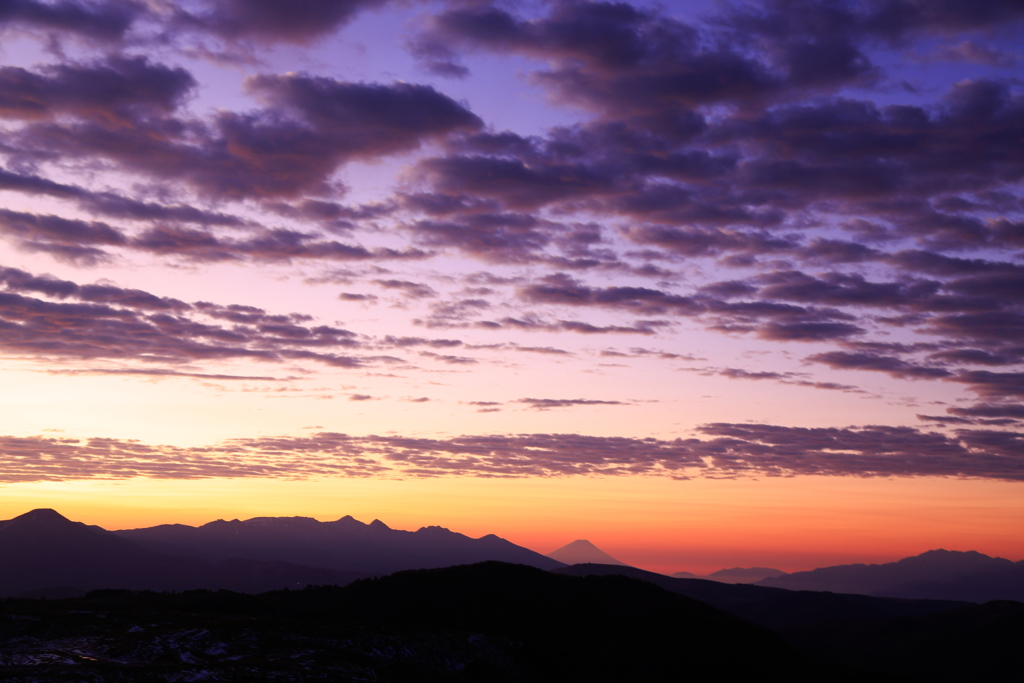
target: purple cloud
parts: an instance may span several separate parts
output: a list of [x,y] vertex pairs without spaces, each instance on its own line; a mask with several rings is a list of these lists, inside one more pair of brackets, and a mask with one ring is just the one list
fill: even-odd
[[422,477],[455,476],[500,477],[599,475],[651,475],[684,478],[695,476],[851,476],[864,477],[921,476],[962,477],[1018,481],[1024,479],[1021,443],[1024,435],[1014,432],[963,429],[952,436],[905,427],[870,426],[857,428],[797,428],[768,425],[714,423],[698,429],[707,438],[666,440],[555,434],[467,436],[439,439],[392,436],[354,436],[324,432],[306,437],[272,437],[229,440],[216,445],[192,448],[144,445],[137,442],[95,438],[87,440],[34,437],[0,437],[6,457],[0,468],[0,482],[97,479],[156,478],[266,477],[298,479],[321,476]]

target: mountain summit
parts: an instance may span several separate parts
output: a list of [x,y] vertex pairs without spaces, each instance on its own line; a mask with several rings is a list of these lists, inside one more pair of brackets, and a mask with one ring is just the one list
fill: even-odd
[[629,566],[606,553],[587,540],[579,539],[548,554],[547,557],[569,565],[580,564],[595,564]]

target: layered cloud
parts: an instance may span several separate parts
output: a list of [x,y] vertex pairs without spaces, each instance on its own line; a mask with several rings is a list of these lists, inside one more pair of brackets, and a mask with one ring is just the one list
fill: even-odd
[[[768,425],[706,424],[698,429],[706,438],[668,440],[553,434],[466,436],[444,439],[318,433],[311,436],[237,439],[206,447],[184,448],[98,438],[85,440],[35,437],[0,437],[5,458],[0,468],[0,482],[149,478],[180,479],[265,477],[299,479],[328,476],[427,477],[448,476],[493,477],[611,476],[640,475],[688,478],[695,476],[857,476],[862,477],[929,476],[1015,480],[1024,480],[1023,434],[986,430],[959,430],[955,437],[904,427],[869,426],[860,428],[804,429]],[[352,400],[368,400],[369,396],[353,395]]]
[[[676,442],[556,436],[408,440],[334,435],[281,441],[291,460],[262,459],[257,441],[239,440],[237,471],[225,451],[209,450],[212,476],[296,476],[303,457],[326,473],[334,453],[339,474],[520,476],[529,474],[680,473],[976,476],[1015,479],[1024,382],[1024,96],[1018,74],[1024,10],[1013,0],[881,0],[847,1],[789,0],[717,6],[712,15],[685,17],[677,8],[590,1],[393,3],[382,0],[204,0],[164,3],[15,0],[0,4],[0,33],[34,48],[37,61],[0,66],[0,236],[8,263],[0,264],[0,353],[77,373],[117,372],[210,379],[272,378],[266,367],[296,370],[433,365],[450,374],[478,372],[494,358],[532,373],[530,362],[564,363],[597,377],[594,357],[658,363],[715,381],[762,380],[878,401],[902,391],[923,406],[940,387],[942,408],[919,408],[935,433],[908,426],[820,429],[719,424],[704,426],[701,439]],[[290,307],[238,305],[233,294],[156,296],[137,274],[143,268],[159,269],[169,282],[205,268],[228,281],[225,268],[272,266],[304,283]],[[638,413],[638,397],[597,381],[590,390],[517,389],[500,404],[537,418],[590,409]],[[192,476],[171,461],[206,462],[200,452],[114,443],[109,447],[137,453],[138,476]],[[30,439],[21,445],[92,457],[89,444]],[[636,338],[661,351],[604,352],[586,344]],[[682,366],[719,342],[747,355]],[[401,59],[373,43],[397,25],[401,17]],[[362,386],[343,394],[370,407],[389,392]],[[457,404],[497,411],[465,385]],[[320,324],[332,305],[359,325]],[[511,63],[523,78],[496,86]],[[216,362],[261,364],[222,373]],[[332,290],[307,308],[306,293]],[[281,301],[268,287],[251,295]],[[64,277],[41,277],[53,264]]]

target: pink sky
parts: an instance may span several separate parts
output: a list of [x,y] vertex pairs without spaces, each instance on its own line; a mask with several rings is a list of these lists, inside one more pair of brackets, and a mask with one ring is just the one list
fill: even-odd
[[1015,2],[987,2],[984,10],[919,2],[767,3],[398,3],[385,0],[247,4],[226,0],[140,5],[111,1],[53,6],[27,0],[0,21],[0,201],[0,518],[47,506],[75,519],[114,528],[264,515],[378,518],[399,529],[439,524],[476,537],[490,532],[544,553],[583,537],[624,561],[665,572],[759,565],[791,570],[845,562],[891,560],[940,547],[1024,559],[1024,304],[1024,98],[1019,81],[1023,13]]

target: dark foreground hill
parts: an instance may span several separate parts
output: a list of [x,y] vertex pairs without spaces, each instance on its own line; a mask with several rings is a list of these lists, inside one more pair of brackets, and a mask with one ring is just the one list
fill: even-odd
[[622,575],[650,582],[668,591],[692,598],[781,633],[834,621],[865,621],[924,615],[953,610],[971,604],[966,602],[935,600],[916,600],[885,598],[853,594],[839,594],[828,592],[797,591],[744,584],[729,584],[703,579],[687,579],[670,577],[634,568],[610,565],[582,564],[555,570],[556,573],[578,576],[599,575]]
[[[342,586],[325,586],[253,595],[203,591],[176,593],[97,591],[73,600],[0,600],[0,682],[9,683],[228,681],[530,682],[769,681],[1008,683],[1020,679],[1018,649],[1024,634],[1024,603],[996,602],[895,618],[837,618],[771,631],[643,580],[617,575],[570,576],[518,565],[489,562],[475,565],[405,572]],[[766,594],[783,595],[786,591],[762,589]]]
[[1024,675],[1019,655],[1020,643],[1024,641],[1024,602],[995,601],[980,605],[955,601],[902,599],[826,592],[795,591],[752,585],[729,585],[705,580],[672,578],[629,567],[606,565],[578,565],[557,570],[559,574],[583,576],[625,575],[654,583],[670,591],[699,599],[732,614],[767,627],[782,636],[804,656],[836,671],[861,670],[865,680],[889,680],[878,676],[893,676],[897,680],[951,683],[1017,683]]
[[198,527],[176,524],[112,532],[151,552],[215,561],[238,558],[267,561],[282,561],[302,565],[363,574],[382,575],[408,569],[441,567],[493,560],[551,569],[562,567],[563,563],[512,543],[495,535],[474,539],[438,526],[424,527],[414,532],[392,529],[378,519],[366,525],[348,515],[336,521],[324,522],[305,517],[263,517],[246,520],[216,521]]
[[836,566],[795,573],[759,581],[756,585],[799,590],[825,591],[905,598],[923,598],[961,600],[976,602],[1003,600],[1024,601],[1024,561],[1015,562],[1002,558],[995,558],[976,552],[933,550],[914,557],[905,558],[896,562],[870,565],[858,564]]
[[491,563],[407,572],[339,587],[324,587],[250,595],[203,592],[170,594],[106,591],[71,600],[9,600],[0,604],[0,681],[310,681],[368,681],[549,682],[766,681],[861,680],[837,667],[809,665],[777,635],[696,601],[667,592],[651,584],[621,576],[564,577],[526,566]]
[[971,605],[949,611],[895,619],[836,621],[789,631],[786,639],[804,653],[835,664],[889,672],[927,682],[972,683],[1015,683],[1024,679],[1024,668],[1020,654],[1024,636],[1024,603],[1012,601],[994,601],[979,605]]

